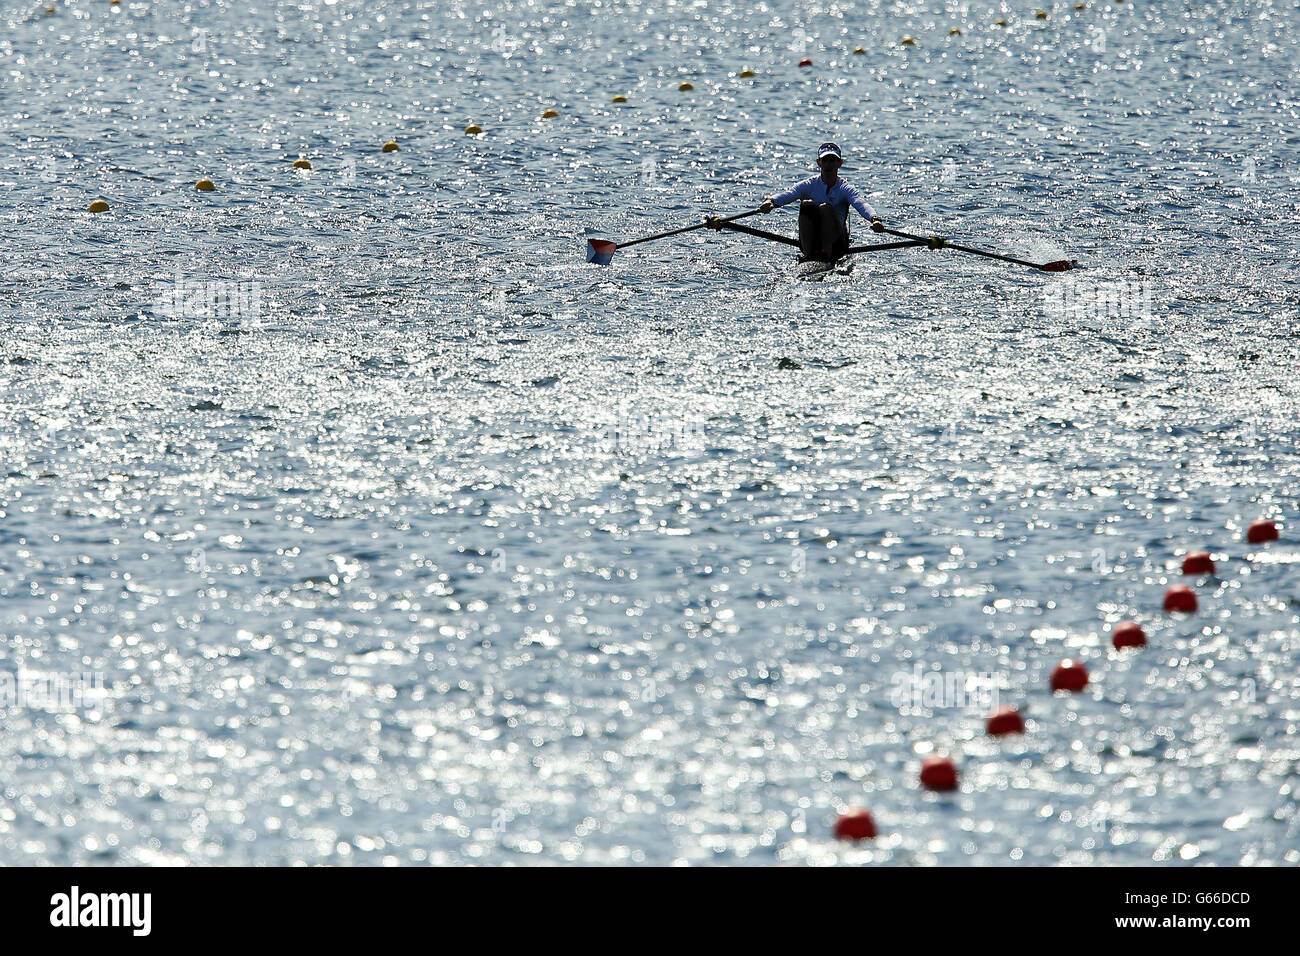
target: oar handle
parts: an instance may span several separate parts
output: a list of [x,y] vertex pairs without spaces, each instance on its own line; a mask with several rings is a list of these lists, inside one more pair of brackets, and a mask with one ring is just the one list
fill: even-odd
[[759,208],[721,219],[711,217],[700,223],[644,237],[618,244],[618,248],[625,248],[642,243],[675,235],[711,226],[714,222],[721,223],[729,223],[759,213]]

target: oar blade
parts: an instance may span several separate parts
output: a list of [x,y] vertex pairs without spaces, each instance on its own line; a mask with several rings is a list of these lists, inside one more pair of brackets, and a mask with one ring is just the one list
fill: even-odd
[[604,265],[609,265],[612,261],[617,245],[614,241],[594,239],[587,239],[586,262]]
[[1076,263],[1069,260],[1059,260],[1042,265],[1039,267],[1042,271],[1053,272],[1060,272],[1067,271],[1075,267]]

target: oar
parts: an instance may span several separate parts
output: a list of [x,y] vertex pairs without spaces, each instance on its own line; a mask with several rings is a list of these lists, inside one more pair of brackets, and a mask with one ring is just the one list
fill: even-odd
[[[797,239],[783,235],[736,224],[729,224],[724,220],[718,220],[717,228],[739,232],[797,247],[801,246]],[[852,247],[845,250],[844,255],[876,251],[882,251],[914,247],[927,245],[929,241],[921,238],[907,241],[875,244]]]
[[717,220],[716,228],[731,230],[798,247],[799,243],[797,239],[774,233],[745,226],[730,223],[726,220]]
[[948,248],[993,259],[1014,263],[1049,272],[1062,272],[1073,268],[1078,264],[1070,260],[1060,260],[1044,264],[1035,263],[1016,258],[955,244],[936,236],[922,237],[884,228],[885,233],[925,244],[931,249]]
[[844,251],[844,255],[877,251],[882,251],[928,245],[928,240],[922,239],[915,239],[909,241],[886,243],[882,243],[851,247]]
[[707,227],[719,228],[719,224],[728,223],[757,214],[760,210],[756,209],[722,219],[712,217],[700,223],[636,239],[622,243],[616,243],[610,240],[588,239],[587,261],[598,264],[609,265],[617,248],[625,248],[647,242]]

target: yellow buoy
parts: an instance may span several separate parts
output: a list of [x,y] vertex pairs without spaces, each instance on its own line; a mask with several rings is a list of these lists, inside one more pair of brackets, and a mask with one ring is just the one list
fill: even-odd
[[386,153],[390,152],[399,151],[399,147],[396,141],[387,141],[381,146],[382,152]]
[[863,55],[866,53],[866,49],[860,46],[855,48],[852,52],[856,55]]
[[541,118],[557,118],[559,115],[558,111],[552,108],[544,111]]
[[213,181],[207,178],[198,180],[194,188],[199,191],[213,191],[215,188]]
[[901,41],[901,44],[910,46],[915,45],[915,39],[909,36],[904,36]]
[[56,12],[54,7],[55,6],[51,5],[44,8],[44,12],[47,14],[52,14]]
[[949,30],[949,36],[962,35],[962,29],[955,27]]
[[1008,25],[1006,19],[998,19],[995,23],[995,25],[1004,27]]
[[1036,19],[1044,20],[1048,18],[1048,13],[1043,10],[1038,10],[1035,15]]
[[620,94],[615,96],[611,99],[613,103],[625,103],[628,101],[625,95]]
[[738,75],[741,78],[752,78],[756,76],[756,74],[754,70],[748,67],[741,70]]
[[481,127],[476,124],[469,124],[465,130],[465,136],[481,134],[483,131]]
[[1076,3],[1073,8],[1077,11],[1081,11],[1086,9],[1086,4],[1082,3]]
[[680,91],[690,91],[694,89],[693,83],[683,81],[685,82],[680,83],[678,89]]
[[101,199],[93,201],[89,206],[88,210],[93,213],[107,212],[110,208],[109,204]]
[[293,168],[298,169],[310,170],[312,167],[310,161],[304,158],[299,158],[293,162]]

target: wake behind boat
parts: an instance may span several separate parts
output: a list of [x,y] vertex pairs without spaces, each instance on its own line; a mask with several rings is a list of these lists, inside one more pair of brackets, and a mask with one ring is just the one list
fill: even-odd
[[852,274],[855,262],[851,257],[829,262],[801,257],[796,259],[794,274],[797,279],[809,281],[820,281],[830,276],[848,276]]

